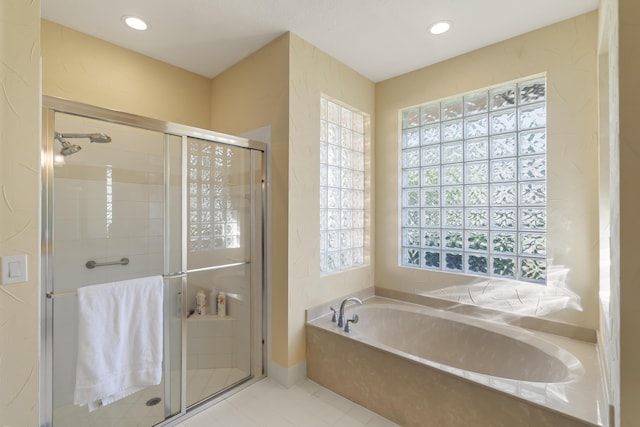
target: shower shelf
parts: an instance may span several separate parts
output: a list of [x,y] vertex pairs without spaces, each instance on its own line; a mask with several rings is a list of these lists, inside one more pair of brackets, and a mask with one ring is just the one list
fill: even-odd
[[216,321],[237,320],[233,317],[229,316],[221,317],[217,315],[212,315],[210,314],[200,315],[195,314],[188,318],[187,317],[187,321]]

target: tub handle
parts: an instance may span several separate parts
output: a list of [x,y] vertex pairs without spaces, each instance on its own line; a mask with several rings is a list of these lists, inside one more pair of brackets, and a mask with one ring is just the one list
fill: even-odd
[[333,323],[337,323],[337,311],[332,307],[330,307],[333,313],[331,320]]
[[344,327],[344,331],[348,333],[352,332],[352,328],[351,324],[354,323],[352,324],[358,323],[359,319],[358,315],[356,313],[351,319],[347,319],[346,323]]

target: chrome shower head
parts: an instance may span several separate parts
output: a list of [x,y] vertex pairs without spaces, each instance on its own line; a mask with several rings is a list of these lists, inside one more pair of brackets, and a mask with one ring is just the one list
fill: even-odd
[[71,144],[67,141],[63,139],[59,139],[62,145],[62,150],[61,148],[60,154],[64,156],[68,156],[73,154],[81,150],[83,148],[77,145]]
[[61,142],[62,148],[60,154],[67,156],[75,153],[81,150],[81,147],[77,145],[71,144],[65,138],[88,138],[91,142],[102,143],[106,143],[111,142],[111,138],[104,133],[92,133],[90,134],[86,133],[82,134],[78,133],[63,134],[56,132],[54,134],[54,138]]

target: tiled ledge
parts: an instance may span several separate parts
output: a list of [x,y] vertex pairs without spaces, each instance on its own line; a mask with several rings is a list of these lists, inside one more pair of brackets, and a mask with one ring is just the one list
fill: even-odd
[[346,295],[316,306],[308,308],[306,311],[306,320],[307,322],[331,313],[330,307],[332,307],[337,310],[338,310],[342,301],[347,297],[354,296],[364,300],[375,296],[374,287],[369,287],[348,295]]
[[528,329],[552,334],[591,343],[597,343],[596,331],[592,329],[537,317],[527,316],[457,302],[433,297],[409,293],[378,287],[370,287],[307,309],[306,314],[306,322],[331,313],[330,306],[337,310],[345,297],[350,296],[355,296],[363,300],[376,296],[412,303],[481,318]]
[[227,315],[228,316],[221,316],[208,314],[202,315],[194,314],[187,318],[187,321],[217,321],[236,320],[235,318]]

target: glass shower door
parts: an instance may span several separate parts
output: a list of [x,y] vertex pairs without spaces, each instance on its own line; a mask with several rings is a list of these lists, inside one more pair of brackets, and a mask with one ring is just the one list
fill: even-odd
[[[43,96],[43,210],[42,233],[43,326],[41,383],[43,387],[41,412],[44,427],[138,426],[171,425],[181,416],[237,386],[255,381],[263,375],[264,342],[263,255],[264,182],[266,173],[266,145],[259,142]],[[163,369],[161,383],[90,412],[86,406],[74,406],[78,322],[77,289],[84,286],[158,275],[163,275],[164,295],[163,320]]]
[[251,377],[256,373],[252,367],[252,325],[256,316],[256,306],[260,306],[260,298],[256,296],[256,288],[260,288],[261,272],[257,270],[261,258],[260,249],[252,243],[261,232],[260,214],[261,194],[261,163],[255,160],[252,150],[188,137],[186,153],[187,197],[186,203],[188,223],[187,254],[188,280],[185,307],[187,314],[187,353],[186,404],[191,406]]
[[[56,133],[50,142],[53,162],[49,202],[51,247],[49,256],[52,273],[48,289],[54,297],[47,300],[47,310],[51,313],[52,341],[52,418],[54,426],[79,427],[110,425],[154,425],[181,411],[182,312],[179,301],[183,285],[181,277],[165,279],[164,284],[164,365],[161,383],[91,412],[73,404],[75,377],[78,317],[75,290],[83,286],[162,274],[166,271],[179,271],[181,258],[165,253],[165,240],[180,240],[181,218],[168,218],[171,203],[180,205],[180,156],[165,156],[165,150],[172,145],[180,147],[181,138],[143,129],[57,112],[51,120]],[[112,140],[108,143],[94,142],[85,135],[107,135]]]

